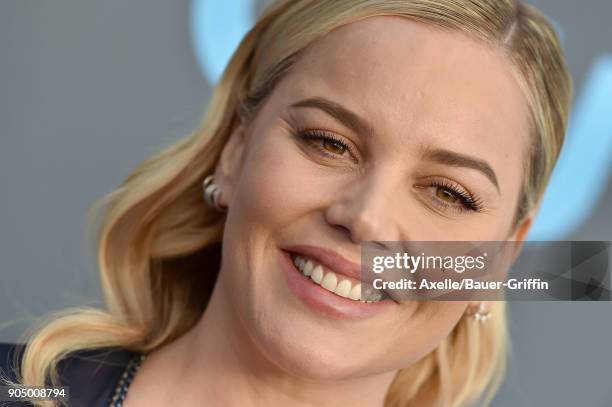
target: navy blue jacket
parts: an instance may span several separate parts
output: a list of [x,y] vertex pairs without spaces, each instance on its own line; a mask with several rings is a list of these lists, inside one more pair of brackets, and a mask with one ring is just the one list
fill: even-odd
[[[71,407],[108,407],[115,388],[128,362],[136,354],[131,351],[119,348],[108,348],[103,349],[75,352],[59,362],[58,367],[61,386],[69,386],[70,397],[64,405]],[[13,363],[14,357],[20,362],[25,346],[18,344],[0,343],[0,376],[15,381],[15,367]],[[11,406],[20,407],[30,406],[32,404],[25,402],[0,402],[0,406],[5,407]]]

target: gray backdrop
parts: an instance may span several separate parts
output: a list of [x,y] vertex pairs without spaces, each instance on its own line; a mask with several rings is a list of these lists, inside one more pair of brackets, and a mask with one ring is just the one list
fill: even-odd
[[[112,190],[140,160],[184,135],[198,124],[211,90],[203,78],[192,51],[188,21],[190,1],[132,0],[81,1],[77,0],[0,0],[0,231],[0,341],[17,341],[34,317],[72,305],[101,304],[97,273],[85,235],[86,211],[95,199]],[[612,406],[612,354],[608,347],[612,339],[612,308],[610,303],[556,303],[510,303],[512,349],[510,373],[493,406]],[[612,0],[571,1],[539,0],[533,2],[563,26],[567,56],[579,90],[595,56],[603,51],[612,52]],[[570,237],[577,240],[612,240],[612,183],[592,218]]]

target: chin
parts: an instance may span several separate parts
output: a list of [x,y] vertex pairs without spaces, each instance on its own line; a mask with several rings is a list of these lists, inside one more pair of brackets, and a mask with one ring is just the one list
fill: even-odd
[[[344,331],[331,323],[324,323],[298,310],[289,311],[286,306],[282,313],[261,311],[258,319],[252,321],[248,328],[251,332],[251,337],[267,359],[281,370],[293,376],[319,381],[348,379],[389,370],[378,365],[389,352],[377,352],[376,338],[359,338]],[[279,309],[274,305],[271,310]]]
[[334,349],[326,348],[322,341],[314,343],[306,343],[298,338],[281,338],[275,336],[267,338],[262,338],[262,345],[271,362],[275,364],[282,370],[292,375],[318,381],[341,380],[364,375],[369,367],[364,363],[360,363],[359,359],[362,355],[351,358],[349,352],[344,352]]

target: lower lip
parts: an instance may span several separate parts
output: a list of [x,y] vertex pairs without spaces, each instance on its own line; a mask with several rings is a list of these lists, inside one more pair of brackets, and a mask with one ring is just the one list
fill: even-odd
[[362,320],[370,318],[385,312],[396,305],[392,300],[384,300],[372,303],[367,303],[342,297],[332,293],[314,282],[308,277],[305,276],[294,266],[292,257],[288,252],[281,250],[280,262],[290,288],[293,293],[305,303],[308,307],[328,316],[342,319],[357,320]]

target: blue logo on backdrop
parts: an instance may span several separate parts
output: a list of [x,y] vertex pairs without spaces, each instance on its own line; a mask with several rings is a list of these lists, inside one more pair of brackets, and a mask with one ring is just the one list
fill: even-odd
[[[612,55],[603,55],[595,61],[575,104],[565,145],[544,198],[540,212],[529,236],[529,240],[561,240],[567,237],[591,215],[609,184],[612,171],[612,89]],[[205,77],[212,84],[217,82],[232,54],[255,20],[255,0],[193,0],[191,14],[191,31],[194,50]]]
[[253,25],[255,20],[255,5],[253,0],[193,0],[190,21],[193,46],[197,59],[206,79],[212,84],[216,84],[231,56],[243,37]]

